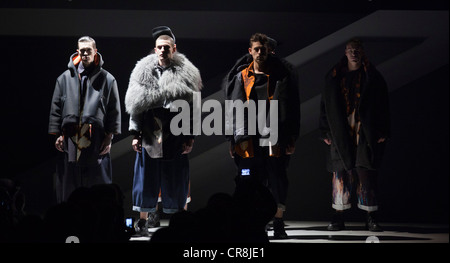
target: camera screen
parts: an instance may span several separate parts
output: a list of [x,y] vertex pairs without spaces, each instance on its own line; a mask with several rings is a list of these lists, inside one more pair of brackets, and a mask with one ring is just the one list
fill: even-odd
[[126,218],[126,222],[125,222],[127,227],[132,228],[133,226],[133,218]]
[[242,176],[246,176],[250,175],[250,169],[243,169],[242,168],[241,173]]

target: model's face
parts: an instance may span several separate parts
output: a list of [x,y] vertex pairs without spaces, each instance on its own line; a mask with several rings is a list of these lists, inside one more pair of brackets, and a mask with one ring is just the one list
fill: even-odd
[[77,51],[79,56],[81,57],[81,60],[84,66],[89,66],[92,62],[93,64],[95,56],[97,53],[97,49],[94,48],[92,42],[79,42]]
[[252,42],[252,46],[249,48],[249,52],[252,56],[254,61],[258,63],[262,63],[262,62],[266,61],[268,55],[267,52],[267,47],[263,45],[259,42]]
[[155,52],[157,55],[160,62],[164,61],[167,62],[167,61],[172,59],[173,57],[173,53],[176,52],[176,47],[175,43],[172,47],[171,41],[162,39],[157,39],[155,45]]
[[354,45],[348,44],[347,47],[346,45],[345,54],[349,62],[356,63],[361,63],[361,61],[363,54],[363,50],[359,47],[354,46]]

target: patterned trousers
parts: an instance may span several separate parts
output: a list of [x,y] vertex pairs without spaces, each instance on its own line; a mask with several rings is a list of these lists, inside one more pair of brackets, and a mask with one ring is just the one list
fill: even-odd
[[370,212],[378,210],[377,195],[377,170],[370,170],[362,168],[356,168],[349,171],[339,171],[333,172],[332,181],[332,207],[337,210],[345,210],[351,208],[351,200],[352,196],[356,191],[357,202],[358,200],[358,208]]

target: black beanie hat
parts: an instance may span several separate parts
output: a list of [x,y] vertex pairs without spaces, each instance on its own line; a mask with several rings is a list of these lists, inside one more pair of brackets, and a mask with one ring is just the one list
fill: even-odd
[[170,28],[166,26],[159,26],[154,28],[153,28],[152,32],[152,36],[155,41],[156,41],[159,36],[163,35],[167,35],[173,38],[173,39],[175,43],[175,37]]

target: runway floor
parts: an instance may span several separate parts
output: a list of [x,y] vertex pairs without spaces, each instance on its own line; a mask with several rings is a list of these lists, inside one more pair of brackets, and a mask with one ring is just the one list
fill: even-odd
[[[419,224],[397,223],[382,223],[383,232],[371,232],[365,229],[363,223],[346,223],[346,230],[340,231],[329,231],[325,228],[329,222],[292,221],[285,221],[285,228],[288,235],[288,239],[278,240],[273,239],[273,228],[269,227],[268,235],[271,243],[449,243],[449,226],[440,224]],[[132,237],[129,241],[147,241],[151,239],[151,235],[160,228],[149,228],[150,237]],[[161,227],[168,227],[168,220],[161,220]]]

